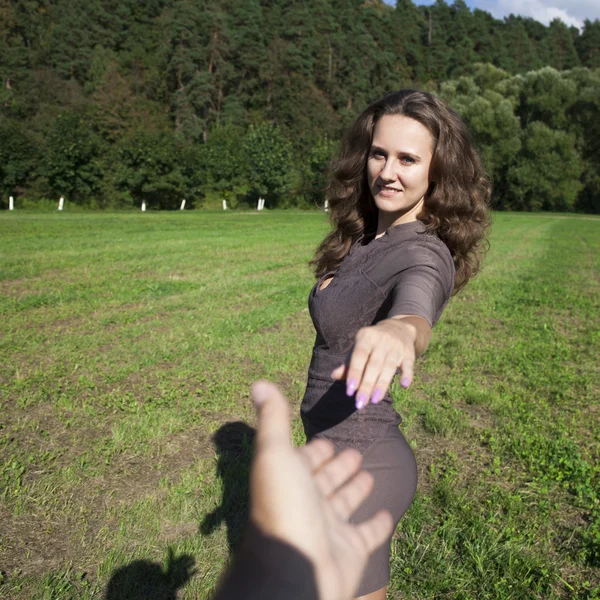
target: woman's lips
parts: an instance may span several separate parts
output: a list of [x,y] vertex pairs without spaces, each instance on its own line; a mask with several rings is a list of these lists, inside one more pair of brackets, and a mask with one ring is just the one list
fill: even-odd
[[379,195],[380,195],[387,198],[391,197],[399,193],[401,190],[395,188],[385,187],[380,187],[379,190]]

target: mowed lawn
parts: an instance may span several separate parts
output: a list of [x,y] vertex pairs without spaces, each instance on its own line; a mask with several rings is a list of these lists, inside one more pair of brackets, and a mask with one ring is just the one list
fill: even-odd
[[[324,216],[318,212],[197,213],[94,214],[3,213],[0,218],[0,598],[208,598],[243,528],[247,495],[246,477],[255,421],[248,386],[259,377],[279,382],[298,412],[314,337],[305,301],[313,280],[306,263],[328,227]],[[404,418],[403,431],[413,446],[421,469],[418,496],[394,535],[390,598],[443,599],[600,598],[600,219],[582,216],[496,214],[484,271],[448,305],[410,391],[393,390],[396,404]],[[295,442],[304,441],[298,417],[294,421]]]

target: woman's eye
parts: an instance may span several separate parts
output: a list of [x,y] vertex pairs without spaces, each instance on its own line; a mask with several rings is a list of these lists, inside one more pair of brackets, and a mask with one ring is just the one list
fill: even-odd
[[409,156],[405,156],[401,157],[401,162],[405,163],[406,164],[412,164],[416,161],[415,160],[413,157]]
[[379,150],[372,150],[371,153],[371,157],[376,158],[385,158],[385,156],[383,152]]

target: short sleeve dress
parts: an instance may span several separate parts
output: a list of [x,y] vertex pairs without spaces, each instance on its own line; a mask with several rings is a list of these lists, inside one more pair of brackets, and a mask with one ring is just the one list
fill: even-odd
[[[337,270],[323,275],[309,294],[309,308],[316,334],[305,393],[301,406],[301,416],[308,439],[319,438],[329,439],[339,451],[346,448],[356,448],[363,456],[363,468],[371,472],[375,479],[374,491],[352,519],[360,523],[382,508],[389,509],[397,522],[409,507],[416,489],[416,464],[413,453],[398,428],[401,419],[387,394],[378,405],[369,404],[362,410],[356,410],[354,398],[345,396],[345,382],[333,381],[330,375],[333,369],[344,363],[350,353],[359,329],[396,315],[415,315],[423,317],[433,327],[440,317],[453,291],[455,270],[452,257],[446,245],[432,232],[427,232],[422,222],[416,221],[391,227],[384,235],[365,244],[363,238],[357,240]],[[363,595],[381,588],[389,583],[389,543],[372,556],[357,595]],[[322,282],[333,276],[332,281],[321,291]]]

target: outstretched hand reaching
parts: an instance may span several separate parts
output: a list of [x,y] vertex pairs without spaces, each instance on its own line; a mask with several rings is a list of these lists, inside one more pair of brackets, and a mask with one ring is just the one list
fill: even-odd
[[[349,518],[371,492],[373,481],[369,473],[359,471],[362,457],[357,451],[348,449],[334,456],[334,448],[328,441],[316,440],[296,450],[291,443],[289,406],[277,387],[267,382],[256,382],[251,390],[258,412],[259,423],[255,443],[255,454],[250,477],[250,525],[248,535],[232,569],[225,578],[216,597],[220,600],[290,597],[306,600],[317,597],[322,600],[349,600],[357,589],[370,554],[391,536],[393,526],[392,516],[383,510],[359,525],[351,524]],[[296,566],[290,567],[290,553],[296,556]]]
[[391,515],[382,510],[369,520],[359,525],[349,524],[349,518],[365,500],[371,491],[373,483],[370,473],[359,471],[362,458],[358,451],[348,449],[335,456],[332,444],[324,440],[317,440],[297,449],[292,446],[290,438],[289,407],[278,388],[266,382],[259,382],[253,385],[252,393],[258,409],[259,421],[254,462],[251,473],[251,519],[263,533],[288,543],[305,555],[313,563],[319,597],[327,599],[350,599],[359,583],[369,555],[390,536],[393,525]]
[[355,396],[356,409],[362,409],[370,402],[376,405],[385,396],[398,369],[402,372],[400,384],[406,388],[412,383],[415,359],[425,351],[431,336],[431,328],[423,317],[406,315],[383,320],[375,325],[361,328],[357,333],[354,346],[346,363],[339,366],[331,373],[331,377],[336,380],[346,379],[346,392],[348,396]]

